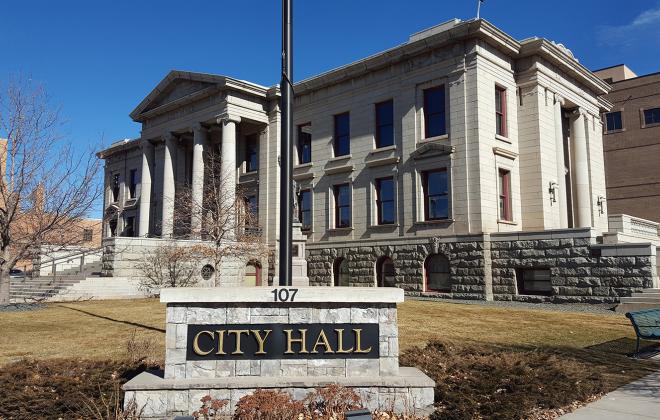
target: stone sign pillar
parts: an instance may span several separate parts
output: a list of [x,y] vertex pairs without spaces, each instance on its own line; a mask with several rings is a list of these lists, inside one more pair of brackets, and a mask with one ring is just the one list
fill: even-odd
[[188,415],[201,407],[200,399],[205,395],[229,401],[226,414],[232,413],[239,399],[257,389],[277,389],[288,392],[295,398],[301,399],[315,388],[335,384],[353,388],[360,396],[368,409],[391,409],[425,412],[433,406],[434,382],[418,369],[399,366],[399,348],[396,304],[404,299],[403,290],[397,288],[351,287],[278,287],[274,288],[182,288],[161,290],[161,302],[167,303],[165,374],[142,373],[125,384],[125,404],[135,401],[144,418],[171,418],[178,415]]

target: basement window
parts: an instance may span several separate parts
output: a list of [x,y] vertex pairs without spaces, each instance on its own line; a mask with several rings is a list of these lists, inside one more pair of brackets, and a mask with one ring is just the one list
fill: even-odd
[[547,296],[551,295],[553,291],[551,281],[550,268],[535,268],[531,269],[525,268],[518,268],[516,271],[516,277],[518,294],[525,295],[542,295]]

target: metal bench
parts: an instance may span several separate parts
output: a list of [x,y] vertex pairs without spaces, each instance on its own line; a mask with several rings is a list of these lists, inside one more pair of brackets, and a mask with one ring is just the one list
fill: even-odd
[[626,313],[626,317],[629,318],[635,330],[637,338],[636,354],[639,354],[640,339],[653,340],[660,340],[660,308],[655,308],[653,309],[649,309]]

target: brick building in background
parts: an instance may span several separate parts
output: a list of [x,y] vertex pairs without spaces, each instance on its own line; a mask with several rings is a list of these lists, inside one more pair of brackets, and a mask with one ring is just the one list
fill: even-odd
[[624,65],[619,65],[595,71],[595,74],[611,85],[612,91],[604,97],[614,105],[611,110],[603,114],[603,146],[605,161],[608,206],[610,214],[626,214],[654,221],[660,223],[660,72],[642,76],[638,76]]

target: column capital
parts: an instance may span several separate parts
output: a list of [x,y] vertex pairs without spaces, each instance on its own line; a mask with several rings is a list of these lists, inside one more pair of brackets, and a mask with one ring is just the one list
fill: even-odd
[[224,113],[217,116],[216,120],[218,124],[226,124],[230,122],[239,123],[241,122],[241,117],[237,115],[228,113]]
[[564,105],[565,103],[565,99],[560,95],[556,93],[554,93],[554,100],[555,104],[558,103],[561,105]]

